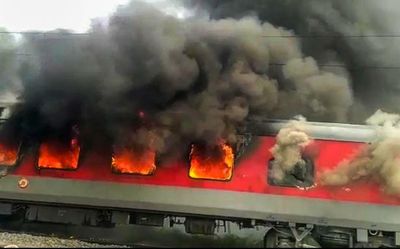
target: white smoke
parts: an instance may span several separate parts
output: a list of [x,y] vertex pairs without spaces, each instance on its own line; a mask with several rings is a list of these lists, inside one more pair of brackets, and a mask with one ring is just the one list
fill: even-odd
[[297,121],[291,121],[283,128],[279,132],[276,137],[276,144],[271,148],[271,152],[273,156],[271,176],[277,180],[282,180],[286,174],[290,173],[294,168],[297,165],[301,167],[306,167],[306,163],[302,156],[302,152],[303,148],[311,142],[311,138],[309,136],[306,131],[307,127],[304,119]]
[[379,183],[384,191],[390,194],[400,194],[400,122],[400,115],[388,113],[379,110],[365,122],[376,127],[378,130],[379,138],[375,141],[368,145],[364,146],[354,159],[342,161],[337,167],[322,174],[320,180],[323,185],[338,186],[343,186],[362,179],[368,179],[373,180]]
[[[20,79],[18,75],[18,62],[16,52],[17,54],[17,42],[13,36],[3,32],[0,36],[0,102],[15,102],[18,94],[21,89],[21,83]],[[0,31],[4,31],[4,30],[0,28]]]

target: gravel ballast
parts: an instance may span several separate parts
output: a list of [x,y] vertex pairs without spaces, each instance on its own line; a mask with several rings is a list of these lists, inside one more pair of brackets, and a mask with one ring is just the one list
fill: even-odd
[[38,236],[33,235],[12,233],[2,232],[0,235],[0,247],[6,247],[10,248],[21,247],[34,247],[38,248],[42,247],[53,248],[68,248],[72,247],[79,248],[109,248],[111,247],[118,248],[122,246],[109,245],[105,245],[85,242],[77,240],[71,239],[63,239],[54,237]]

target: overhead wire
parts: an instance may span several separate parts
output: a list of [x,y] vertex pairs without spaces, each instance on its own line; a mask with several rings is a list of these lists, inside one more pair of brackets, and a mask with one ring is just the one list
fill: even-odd
[[[351,35],[323,35],[301,34],[297,35],[293,34],[287,35],[262,35],[258,37],[267,38],[291,38],[312,39],[335,38],[400,38],[400,34],[383,34]],[[359,66],[352,68],[347,65],[343,64],[318,64],[319,67],[340,68],[344,68],[349,71],[370,70],[400,70],[400,66],[384,65],[365,65]],[[55,32],[33,31],[0,31],[0,34],[12,34],[31,35],[54,36],[85,36],[91,33],[74,33],[66,31],[67,32]],[[277,62],[272,62],[268,64],[271,66],[285,66],[287,63]],[[29,53],[17,53],[16,56],[34,56],[33,54]]]

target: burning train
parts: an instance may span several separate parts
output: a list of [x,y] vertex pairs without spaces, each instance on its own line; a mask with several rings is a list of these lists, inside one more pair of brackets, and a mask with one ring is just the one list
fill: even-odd
[[[400,153],[399,116],[379,113],[386,121],[375,116],[368,125],[353,125],[340,123],[361,123],[372,109],[381,107],[394,112],[392,98],[377,98],[383,103],[369,105],[377,80],[364,84],[367,79],[385,79],[387,74],[361,75],[365,70],[348,70],[347,66],[365,65],[367,49],[348,41],[340,31],[355,31],[364,25],[355,25],[350,29],[325,25],[354,11],[334,15],[338,1],[331,5],[321,1],[312,1],[303,6],[291,1],[276,5],[289,10],[289,18],[270,24],[264,17],[244,14],[231,18],[198,15],[182,19],[149,3],[133,2],[119,7],[107,22],[95,21],[87,33],[76,33],[60,30],[40,34],[33,32],[24,34],[16,45],[9,36],[0,47],[1,64],[0,87],[1,95],[9,93],[21,102],[11,106],[9,118],[3,117],[0,132],[0,214],[3,219],[21,224],[42,223],[80,225],[114,229],[120,226],[139,226],[137,234],[150,227],[158,228],[147,232],[145,237],[154,239],[157,234],[166,234],[166,229],[179,227],[188,238],[203,236],[214,239],[223,233],[235,236],[245,231],[262,236],[253,246],[279,247],[362,246],[400,246],[400,220],[397,215],[399,208],[400,178],[398,157]],[[306,24],[292,30],[285,28],[300,6],[309,17]],[[324,36],[323,42],[310,34],[295,36],[306,30],[317,32],[336,31],[333,36]],[[281,121],[299,114],[317,122]],[[371,57],[374,64],[382,52],[379,48]],[[269,10],[273,8],[264,1],[253,1]],[[345,25],[354,23],[352,19],[336,22]],[[373,39],[370,45],[371,49],[379,47]],[[309,10],[323,13],[310,14]]]
[[[166,218],[172,222],[166,227],[173,227],[177,217],[182,218],[186,233],[208,236],[215,234],[219,221],[229,221],[244,229],[263,229],[264,235],[258,245],[269,247],[295,246],[301,247],[374,245],[381,246],[399,246],[399,227],[398,208],[400,201],[398,196],[384,192],[376,181],[362,180],[343,186],[326,186],[318,182],[318,176],[328,169],[333,169],[345,159],[351,159],[364,145],[377,138],[377,130],[369,126],[328,123],[308,123],[307,132],[314,140],[310,149],[300,151],[300,157],[304,159],[301,170],[294,167],[279,178],[273,177],[274,161],[279,160],[273,148],[277,145],[277,137],[288,122],[267,120],[263,121],[249,121],[242,131],[236,144],[229,144],[222,141],[214,147],[194,143],[183,153],[167,160],[158,157],[154,151],[140,151],[134,148],[111,147],[102,153],[85,149],[85,142],[77,135],[68,143],[62,145],[46,140],[34,148],[24,145],[24,141],[10,145],[2,144],[0,154],[2,173],[0,184],[1,215],[11,217],[22,210],[15,207],[24,207],[22,217],[25,222],[46,222],[92,226],[127,224],[164,227]],[[105,210],[109,216],[101,216]]]

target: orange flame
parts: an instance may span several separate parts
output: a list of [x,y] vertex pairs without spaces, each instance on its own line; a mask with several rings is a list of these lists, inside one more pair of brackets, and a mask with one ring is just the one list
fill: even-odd
[[156,167],[155,162],[156,154],[154,150],[139,151],[132,149],[124,148],[119,149],[114,149],[112,160],[112,167],[115,172],[122,173],[132,174],[149,175],[155,171]]
[[232,175],[233,166],[234,162],[234,155],[232,147],[223,142],[214,147],[208,147],[197,145],[192,145],[190,156],[190,164],[189,177],[199,179],[222,180],[229,180]]
[[39,150],[39,155],[38,168],[64,169],[77,169],[78,165],[78,161],[80,152],[80,147],[78,143],[78,139],[73,138],[69,146],[62,145],[56,141],[47,141],[41,144]]
[[18,156],[18,146],[9,146],[2,144],[0,144],[0,165],[5,166],[12,166],[16,164]]

